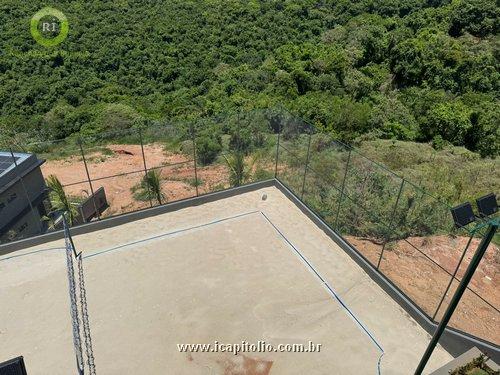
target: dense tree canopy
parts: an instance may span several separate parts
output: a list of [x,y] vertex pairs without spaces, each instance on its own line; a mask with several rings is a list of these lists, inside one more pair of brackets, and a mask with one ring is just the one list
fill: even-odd
[[[0,4],[0,19],[3,29],[0,45],[0,126],[3,132],[27,133],[30,137],[63,138],[75,132],[90,134],[108,129],[129,127],[138,119],[183,118],[193,119],[239,108],[247,110],[281,104],[348,142],[361,134],[372,133],[378,137],[429,142],[436,137],[456,145],[462,145],[485,156],[496,156],[500,148],[498,92],[500,84],[498,41],[499,9],[495,0],[322,0],[197,0],[56,1],[52,5],[65,13],[70,23],[69,36],[60,46],[49,48],[37,45],[29,31],[30,17],[46,4],[31,1],[5,0]],[[212,142],[208,138],[203,147],[212,150]]]

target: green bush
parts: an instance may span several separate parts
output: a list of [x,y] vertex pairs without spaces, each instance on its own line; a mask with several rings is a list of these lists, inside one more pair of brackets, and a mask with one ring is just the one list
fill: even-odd
[[78,121],[81,114],[79,110],[68,104],[62,103],[53,107],[50,111],[46,113],[42,120],[42,133],[47,136],[48,139],[55,140],[63,139],[80,130],[82,123]]
[[374,130],[379,131],[382,138],[405,140],[412,140],[416,139],[419,130],[417,122],[412,113],[395,97],[388,98],[384,96],[378,95],[372,99],[374,99],[375,104],[371,112],[369,123]]
[[450,142],[455,145],[463,145],[472,127],[471,116],[472,111],[462,103],[458,101],[450,101],[452,102],[442,103],[437,105],[428,112],[426,122],[422,127],[422,132],[427,141],[433,139],[436,135],[440,135],[445,140]]
[[274,178],[274,171],[267,170],[262,168],[263,167],[258,167],[255,171],[252,177],[252,180],[255,181],[262,181]]
[[138,201],[146,201],[151,199],[161,205],[166,201],[166,197],[162,191],[162,179],[161,172],[157,170],[149,170],[146,174],[142,179],[140,183],[136,185],[131,188],[131,192],[133,193],[133,197]]
[[81,130],[81,134],[85,136],[96,137],[103,137],[108,134],[113,137],[118,137],[130,129],[136,124],[140,122],[140,115],[130,106],[123,104],[105,104],[98,109],[94,120],[82,126]]
[[222,150],[221,140],[220,136],[211,135],[201,135],[196,138],[197,157],[199,162],[203,165],[207,165],[213,163],[216,159],[219,154]]
[[229,148],[233,151],[242,153],[246,155],[250,152],[253,146],[252,138],[250,130],[247,126],[246,128],[232,129],[229,144]]
[[433,148],[439,151],[439,150],[443,150],[446,144],[446,143],[440,135],[435,135],[432,141],[432,144]]
[[193,141],[191,140],[187,140],[182,142],[181,143],[180,148],[180,152],[190,158],[192,158],[193,154]]
[[[403,175],[409,172],[408,179],[419,182],[435,195],[440,197],[449,204],[443,203],[407,181],[404,186],[401,179],[355,152],[351,153],[348,172],[344,183],[345,166],[349,152],[335,146],[335,142],[326,145],[320,134],[313,138],[312,148],[314,152],[310,164],[311,170],[307,175],[304,200],[331,225],[338,225],[342,234],[366,237],[380,244],[384,239],[397,240],[415,236],[425,236],[437,234],[452,233],[452,224],[448,206],[467,200],[491,190],[495,190],[498,185],[498,179],[489,178],[489,170],[495,169],[496,161],[490,160],[491,166],[478,168],[486,162],[469,151],[450,146],[439,152],[428,145],[406,142],[397,142],[377,140],[363,143],[361,151],[376,160],[383,163],[392,162],[391,167]],[[338,212],[340,192],[343,185],[346,196],[342,200],[341,211]],[[461,172],[454,175],[450,172],[459,162],[462,166]],[[282,157],[281,162],[292,166],[292,161]],[[398,149],[399,157],[394,161],[394,147]],[[401,186],[403,186],[397,207],[395,205]],[[467,183],[474,180],[475,184]]]

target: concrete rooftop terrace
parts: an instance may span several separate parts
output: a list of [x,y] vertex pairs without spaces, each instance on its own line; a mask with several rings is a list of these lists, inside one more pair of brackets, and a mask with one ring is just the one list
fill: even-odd
[[[277,188],[269,187],[73,237],[77,251],[83,251],[88,304],[97,374],[377,374],[379,358],[381,374],[412,374],[430,339],[429,335],[329,237]],[[75,372],[75,366],[63,239],[0,256],[0,361],[20,355],[25,357],[28,374],[67,374]],[[180,353],[176,344],[209,344],[215,341],[230,344],[263,341],[275,345],[313,342],[321,345],[321,353],[244,353],[237,356],[226,353]],[[444,365],[453,357],[438,346],[425,373]],[[260,199],[266,193],[267,200]]]

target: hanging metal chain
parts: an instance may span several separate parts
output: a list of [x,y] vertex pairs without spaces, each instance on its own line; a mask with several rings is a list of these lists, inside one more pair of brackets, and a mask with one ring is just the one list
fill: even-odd
[[73,340],[77,363],[78,370],[80,374],[83,374],[84,368],[83,358],[81,345],[80,328],[76,291],[76,284],[74,276],[73,256],[74,250],[70,240],[69,233],[66,223],[64,220],[65,243],[67,266],[67,273],[69,285],[70,309],[73,332]]
[[82,254],[80,253],[77,258],[78,266],[79,277],[80,297],[81,308],[83,327],[83,331],[85,342],[87,361],[89,367],[89,371],[90,375],[94,375],[96,374],[91,335],[90,331],[90,327],[86,297],[86,291],[85,287],[83,267],[82,260]]

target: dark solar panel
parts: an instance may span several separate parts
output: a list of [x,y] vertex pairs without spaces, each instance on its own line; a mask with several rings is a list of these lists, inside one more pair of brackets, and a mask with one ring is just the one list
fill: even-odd
[[[8,156],[0,155],[0,174],[1,174],[7,170],[13,163],[13,158],[10,156]],[[16,161],[20,158],[14,158]]]

